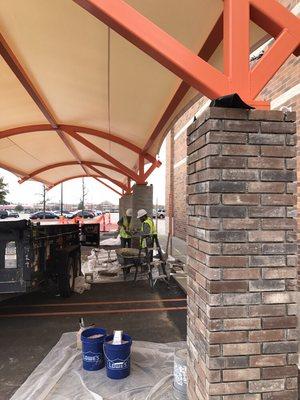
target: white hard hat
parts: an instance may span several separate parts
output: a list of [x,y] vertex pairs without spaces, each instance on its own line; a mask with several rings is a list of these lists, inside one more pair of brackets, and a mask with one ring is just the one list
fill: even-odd
[[126,210],[126,216],[131,217],[132,217],[133,213],[133,212],[132,208],[130,208]]
[[145,209],[141,209],[139,210],[138,210],[137,214],[137,218],[140,218],[146,215],[147,215],[147,211]]

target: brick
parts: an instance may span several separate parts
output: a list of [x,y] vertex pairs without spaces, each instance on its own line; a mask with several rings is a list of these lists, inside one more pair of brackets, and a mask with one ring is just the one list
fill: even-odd
[[236,255],[243,254],[257,254],[261,252],[261,245],[258,243],[249,243],[245,244],[241,243],[240,244],[236,243],[238,244],[223,244],[223,254],[238,254]]
[[285,379],[278,379],[276,380],[264,380],[249,382],[249,392],[252,393],[258,393],[274,391],[279,391],[284,390]]
[[238,280],[242,279],[249,280],[260,279],[261,275],[261,270],[257,268],[244,268],[242,269],[237,268],[233,269],[225,269],[223,272],[223,279],[228,280],[233,280],[237,279]]
[[[247,120],[248,118],[248,110],[244,109],[232,108],[228,108],[210,107],[208,113],[209,117],[211,118],[230,119]],[[228,132],[223,132],[224,136],[228,134]]]
[[221,243],[230,242],[245,242],[247,238],[247,236],[246,232],[242,231],[233,231],[226,230],[228,231],[213,231],[209,232],[209,241],[214,242],[223,242]]
[[211,332],[209,335],[209,342],[212,344],[234,343],[237,343],[246,342],[248,338],[248,336],[247,332]]
[[285,194],[266,194],[261,196],[261,204],[264,205],[295,205],[297,202],[297,198],[295,195]]
[[290,268],[266,268],[262,270],[262,275],[263,279],[295,279],[297,276],[297,272],[296,268],[292,267]]
[[298,344],[295,340],[290,342],[277,342],[263,343],[263,346],[262,351],[264,354],[289,353],[296,353],[298,350]]
[[249,367],[249,357],[247,356],[237,356],[233,357],[226,357],[225,360],[225,368],[229,369],[234,368],[242,368]]
[[262,253],[265,254],[295,254],[297,250],[297,246],[294,244],[285,244],[277,243],[275,244],[262,244]]
[[283,111],[275,110],[269,110],[267,111],[263,110],[259,110],[255,109],[249,111],[249,117],[248,115],[249,120],[256,120],[279,121],[283,121],[284,119],[284,115]]
[[248,318],[244,319],[224,319],[223,322],[223,326],[225,330],[245,330],[260,329],[261,327],[261,322],[260,318]]
[[[255,181],[259,179],[258,172],[259,171],[249,170],[243,170],[230,169],[226,170],[222,170],[222,179],[224,180],[228,180]],[[290,179],[291,182],[295,179]],[[292,173],[294,171],[287,171]],[[288,180],[286,179],[280,179],[283,180]]]
[[265,379],[273,379],[287,377],[294,377],[298,376],[298,369],[296,365],[292,366],[274,367],[267,368],[263,368],[262,371],[262,378]]
[[225,256],[221,255],[223,256],[210,256],[207,262],[210,267],[238,267],[236,268],[244,267],[248,266],[248,257],[244,256],[234,256],[236,257],[229,256]]
[[206,135],[207,142],[214,143],[231,143],[229,144],[236,143],[240,143],[242,144],[247,142],[247,135],[246,133],[234,132],[223,132],[211,131],[213,132],[208,132]]
[[247,292],[248,288],[248,283],[245,281],[235,281],[231,282],[227,281],[212,281],[208,283],[208,287],[207,290],[211,293],[226,293]]
[[248,310],[246,306],[235,306],[229,307],[231,306],[227,306],[225,307],[208,307],[208,309],[207,313],[210,318],[236,318],[247,317],[248,315]]
[[256,281],[250,281],[249,284],[249,291],[251,292],[255,292],[260,291],[258,292],[267,291],[281,291],[285,290],[285,281],[283,280],[258,280]]
[[249,309],[249,314],[251,317],[262,316],[260,317],[267,316],[281,316],[285,315],[286,311],[286,309],[285,305],[275,305],[271,304],[273,305],[266,305],[250,306]]
[[281,329],[277,329],[275,330],[264,330],[249,332],[249,341],[252,342],[258,342],[258,343],[262,342],[277,341],[284,340],[285,336],[285,331]]
[[249,237],[249,241],[252,242],[283,242],[285,238],[285,232],[283,231],[252,231],[248,233]]
[[257,156],[259,153],[259,146],[250,145],[230,144],[223,144],[222,147],[222,154],[225,155],[238,155],[245,156],[243,155],[250,156]]
[[220,202],[220,195],[216,194],[208,193],[204,193],[206,194],[200,194],[190,195],[189,198],[189,205],[193,205],[195,204],[199,205],[200,204],[219,204]]
[[[261,400],[261,395],[259,394],[239,394],[237,395],[233,395],[223,396],[223,400]],[[199,400],[198,398],[197,400]]]
[[209,385],[209,389],[208,391],[210,395],[219,395],[235,393],[246,393],[247,391],[247,387],[246,382],[236,382],[232,383],[217,383]]
[[296,328],[297,324],[297,320],[296,316],[290,315],[292,316],[269,317],[265,317],[262,321],[262,325],[264,329],[285,328],[283,329],[292,328]]
[[250,133],[249,136],[249,144],[264,145],[284,145],[285,143],[285,135],[275,134],[264,134],[260,133],[258,134],[254,133]]
[[248,381],[260,379],[260,369],[258,368],[245,368],[247,369],[242,369],[224,370],[223,373],[223,381],[227,381],[231,382],[238,381]]
[[250,207],[249,210],[249,217],[254,218],[261,218],[259,217],[267,218],[265,217],[274,218],[285,217],[286,211],[285,207],[273,206],[264,206],[260,207]]
[[223,194],[222,197],[222,203],[228,205],[258,205],[260,200],[260,199],[259,195],[253,194]]
[[283,391],[270,393],[264,393],[263,396],[263,400],[299,400],[298,395],[298,391],[292,390]]
[[265,229],[294,229],[296,226],[296,222],[294,219],[290,218],[281,218],[275,219],[275,218],[271,220],[269,219],[263,219],[261,220],[262,228]]
[[278,366],[282,366],[286,365],[286,357],[285,353],[280,355],[262,355],[250,356],[250,366],[253,367],[259,367]]
[[228,121],[224,121],[224,130],[227,131],[249,132],[258,132],[260,128],[260,126],[258,122],[254,121],[242,121],[230,120]]
[[288,147],[280,146],[261,146],[261,154],[262,156],[273,157],[288,157],[292,158],[296,156],[296,148],[292,146]]
[[292,293],[286,292],[282,293],[280,292],[278,293],[263,293],[262,296],[263,302],[266,304],[271,304],[288,303],[292,303],[293,301],[293,297]]
[[296,133],[296,128],[295,124],[286,122],[261,122],[261,132],[274,133],[282,133],[286,134],[288,133],[292,134]]
[[248,163],[248,168],[263,169],[278,169],[280,170],[284,169],[285,165],[284,163],[284,159],[277,158],[273,158],[261,157],[260,158],[256,157],[254,158],[249,158]]
[[273,181],[278,182],[282,181],[287,182],[292,182],[296,180],[296,176],[294,171],[286,170],[288,171],[276,170],[262,170],[261,173],[261,180],[264,181]]
[[273,183],[267,182],[249,182],[248,187],[248,192],[259,193],[283,193],[285,190],[285,184],[281,182],[271,182]]
[[221,193],[226,193],[245,192],[246,190],[246,183],[244,182],[223,181],[217,182],[219,181],[212,181],[214,182],[209,182],[209,190],[214,193],[214,192]]
[[255,219],[251,219],[245,218],[243,219],[235,218],[233,219],[223,219],[223,229],[228,230],[226,229],[245,230],[249,230],[253,229],[255,230],[259,228],[259,221]]
[[217,205],[215,206],[211,206],[209,210],[210,216],[210,217],[225,218],[242,218],[246,216],[246,207],[238,206],[231,206]]
[[261,350],[260,348],[260,344],[254,343],[242,343],[238,344],[224,344],[223,347],[223,356],[240,355],[247,355],[260,354]]
[[221,169],[226,168],[230,169],[231,168],[246,168],[247,166],[247,158],[245,157],[230,157],[226,156],[222,157],[223,156],[218,156],[216,157],[210,157],[210,158],[206,160],[206,167],[209,168],[219,168]]
[[257,267],[259,266],[264,267],[269,266],[273,266],[277,267],[280,266],[284,266],[286,265],[286,261],[284,256],[263,256],[260,255],[256,256],[250,256],[249,266],[253,266]]

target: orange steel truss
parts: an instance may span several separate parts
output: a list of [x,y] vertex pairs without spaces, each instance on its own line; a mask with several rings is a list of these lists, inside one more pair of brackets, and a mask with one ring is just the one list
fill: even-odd
[[[224,63],[224,69],[223,73],[213,67],[200,56],[196,55],[179,42],[122,0],[72,0],[75,2],[168,69],[203,94],[212,99],[231,93],[238,93],[244,101],[258,108],[269,108],[269,103],[256,100],[257,96],[281,66],[292,53],[298,55],[300,40],[300,23],[298,18],[275,0],[224,0],[223,23]],[[250,70],[249,55],[249,27],[250,19],[276,39],[272,46],[252,70]]]

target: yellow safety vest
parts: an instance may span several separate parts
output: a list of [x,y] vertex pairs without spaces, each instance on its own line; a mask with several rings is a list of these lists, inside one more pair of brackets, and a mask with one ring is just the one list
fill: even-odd
[[120,229],[120,236],[123,238],[128,239],[126,238],[131,238],[131,234],[129,234],[125,231],[127,230],[131,230],[132,228],[132,217],[129,223],[129,221],[126,215],[125,217],[124,215],[123,219],[123,223]]
[[[150,229],[150,236],[156,235],[157,233],[156,227],[154,221],[149,216],[143,223],[141,229],[142,234],[143,232],[143,224],[145,224],[149,225]],[[143,248],[147,247],[146,242],[146,238],[141,237],[141,247]]]

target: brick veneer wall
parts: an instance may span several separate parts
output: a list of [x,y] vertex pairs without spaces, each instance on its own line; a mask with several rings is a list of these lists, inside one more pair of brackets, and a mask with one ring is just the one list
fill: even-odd
[[192,125],[188,132],[188,300],[189,400],[298,400],[297,377],[296,309],[293,294],[296,272],[296,242],[294,211],[296,202],[295,167],[295,114],[276,111],[253,111],[211,108],[203,117]]

